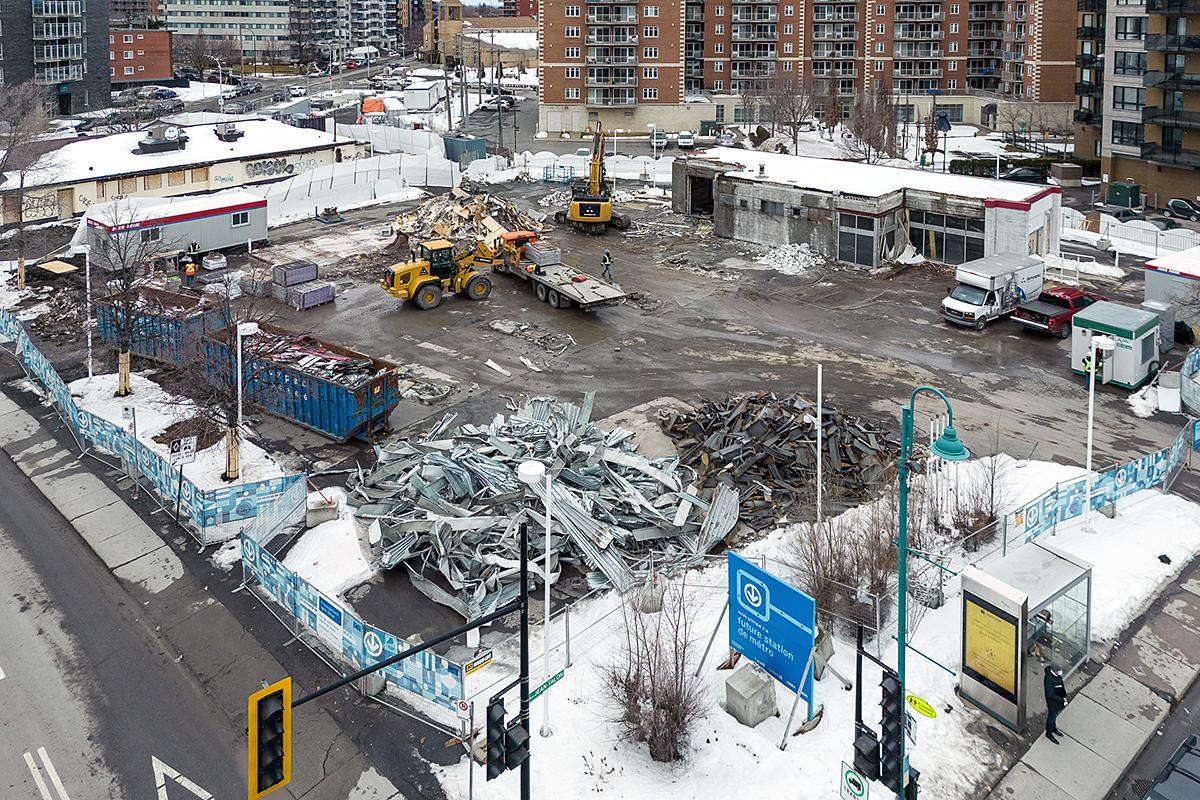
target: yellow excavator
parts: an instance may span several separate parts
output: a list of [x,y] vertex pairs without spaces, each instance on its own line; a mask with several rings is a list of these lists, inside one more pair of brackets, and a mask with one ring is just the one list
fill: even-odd
[[486,255],[490,263],[491,252],[481,243],[475,250],[455,256],[453,243],[444,239],[421,242],[416,259],[386,267],[380,287],[399,300],[411,300],[420,310],[437,308],[446,294],[453,293],[474,300],[482,300],[490,296],[493,286],[490,277],[476,269],[477,260]]
[[574,229],[593,234],[603,234],[609,226],[622,230],[628,229],[631,223],[630,218],[613,210],[612,195],[613,189],[611,181],[605,176],[604,161],[604,136],[601,123],[596,120],[588,178],[576,179],[571,185],[571,195],[567,209],[555,212],[555,221],[561,224],[569,222]]

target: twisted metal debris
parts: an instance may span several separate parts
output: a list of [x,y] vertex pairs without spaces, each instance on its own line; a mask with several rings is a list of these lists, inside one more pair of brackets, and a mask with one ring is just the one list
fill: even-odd
[[618,428],[605,432],[590,420],[593,398],[590,392],[579,406],[540,396],[485,425],[454,425],[454,415],[446,415],[422,438],[376,448],[378,465],[370,472],[351,477],[349,496],[359,518],[371,522],[371,537],[381,569],[405,563],[415,586],[432,599],[449,606],[468,618],[481,615],[516,596],[519,590],[519,525],[527,521],[537,526],[537,535],[530,537],[530,572],[543,580],[544,538],[540,529],[547,498],[545,483],[530,487],[520,481],[515,470],[525,459],[543,462],[552,481],[549,581],[556,581],[564,564],[578,564],[587,570],[588,584],[626,591],[651,571],[652,564],[696,561],[723,540],[737,522],[739,490],[722,482],[698,489],[695,470],[681,466],[677,458],[648,459],[636,451],[631,432]]

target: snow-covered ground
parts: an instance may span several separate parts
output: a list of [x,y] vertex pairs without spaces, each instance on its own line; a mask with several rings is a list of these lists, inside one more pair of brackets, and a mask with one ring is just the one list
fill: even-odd
[[[425,195],[424,191],[415,187],[406,187],[394,192],[383,194],[371,199],[338,205],[338,209],[342,212],[379,205],[419,199]],[[268,228],[274,228],[280,226],[313,219],[313,215],[311,211],[306,210],[292,213],[270,216],[268,220]]]
[[177,95],[179,99],[185,102],[191,102],[218,98],[224,92],[227,96],[231,95],[236,91],[234,87],[226,86],[217,83],[190,81],[188,87],[170,87]]
[[338,504],[338,518],[315,527],[303,533],[284,558],[285,566],[329,597],[336,597],[345,604],[344,593],[368,580],[377,574],[363,554],[353,510],[346,505],[345,491],[333,488],[310,494],[309,501],[328,499]]
[[[119,426],[129,426],[129,422],[123,419],[123,408],[130,405],[136,408],[137,433],[139,441],[165,459],[169,457],[169,443],[158,443],[152,439],[177,421],[191,416],[194,408],[190,400],[173,395],[145,376],[135,373],[131,375],[131,395],[123,398],[115,397],[118,375],[109,373],[73,381],[68,386],[76,406]],[[222,436],[215,445],[197,452],[195,462],[183,466],[184,477],[199,488],[212,489],[230,486],[220,475],[224,472],[226,453],[225,440]],[[241,476],[238,483],[251,483],[282,476],[286,473],[267,452],[244,437],[240,446]]]
[[[651,761],[644,746],[620,740],[598,668],[616,655],[622,622],[612,595],[586,601],[571,610],[571,631],[583,631],[564,679],[547,692],[554,735],[549,738],[534,737],[534,790],[549,797],[583,797],[599,791],[606,797],[648,800],[661,797],[702,800],[716,797],[819,798],[838,797],[839,763],[850,760],[853,731],[853,692],[843,691],[831,675],[816,684],[816,701],[824,706],[824,720],[810,733],[789,738],[786,753],[778,749],[792,695],[779,687],[780,715],[753,729],[742,726],[721,709],[727,673],[713,669],[724,653],[726,622],[701,675],[712,707],[698,725],[685,762],[669,766]],[[1080,521],[1062,524],[1048,542],[1093,563],[1093,638],[1099,643],[1112,638],[1142,611],[1200,547],[1200,505],[1151,489],[1121,501],[1117,518],[1092,517],[1093,533],[1082,533]],[[922,770],[922,796],[931,800],[960,800],[1002,766],[1002,757],[992,741],[978,733],[987,717],[955,696],[956,676],[915,654],[908,658],[908,688],[938,709],[936,719],[917,718],[917,745],[911,752],[912,763]],[[1010,507],[1018,507],[1058,481],[1079,476],[1081,469],[1047,462],[1019,462],[1001,456],[1000,476]],[[926,610],[915,631],[913,646],[955,671],[959,664],[959,612],[954,598],[940,608]],[[701,648],[721,610],[727,589],[724,563],[688,574],[689,593],[696,604]],[[517,775],[510,773],[488,783],[476,766],[474,796],[480,800],[505,800],[519,796]],[[448,797],[468,797],[468,765],[462,761],[436,770]],[[783,556],[787,531],[778,530],[742,551],[746,555]],[[832,665],[845,676],[854,676],[853,643],[839,633]],[[986,459],[961,465],[959,481],[941,480],[940,486],[959,486],[984,474]],[[499,665],[515,664],[515,654],[497,649],[496,658]],[[884,661],[895,663],[895,642],[881,648]],[[589,624],[607,614],[593,639],[585,639]],[[863,677],[868,689],[879,681],[873,669]],[[542,716],[540,698],[532,706],[535,722]],[[541,682],[539,661],[534,661],[534,684]],[[1160,553],[1169,556],[1170,565],[1159,560]]]
[[[524,31],[477,31],[465,29],[464,34],[469,37],[479,39],[483,44],[509,50],[525,50],[536,51],[538,47],[538,36],[536,32]],[[468,24],[464,21],[464,27]]]

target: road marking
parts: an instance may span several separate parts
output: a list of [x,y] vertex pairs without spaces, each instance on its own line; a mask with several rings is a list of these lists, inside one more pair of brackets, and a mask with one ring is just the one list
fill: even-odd
[[2,668],[0,668],[0,680],[3,680],[6,676]]
[[69,800],[65,787],[50,759],[47,752],[44,747],[38,747],[38,754],[44,763],[46,770],[54,787],[59,794],[62,800]]
[[152,755],[152,766],[157,792],[157,800],[169,800],[167,790],[167,779],[169,778],[201,800],[213,800],[213,795],[202,788],[194,782],[183,776],[176,770]]
[[[65,788],[44,747],[39,747],[37,752],[41,759],[51,783],[58,795],[57,800],[70,800]],[[24,752],[23,757],[43,800],[55,800],[48,787],[36,760],[29,752]]]

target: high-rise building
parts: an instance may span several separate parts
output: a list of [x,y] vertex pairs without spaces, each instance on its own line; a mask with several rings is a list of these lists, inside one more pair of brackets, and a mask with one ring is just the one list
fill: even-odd
[[379,49],[390,49],[396,46],[398,37],[396,6],[395,0],[350,0],[350,47],[362,47],[373,46]]
[[158,20],[160,13],[159,0],[108,0],[110,18],[117,24],[127,27],[148,27],[150,20]]
[[55,102],[55,110],[62,115],[109,106],[108,26],[108,6],[98,3],[88,4],[79,0],[24,0],[7,8],[0,22],[0,81],[11,84],[32,80],[44,86]]
[[717,0],[571,1],[542,5],[540,17],[541,123],[544,131],[583,130],[590,119],[601,119],[608,127],[639,129],[651,124],[672,129],[699,127],[702,123],[754,121],[770,111],[760,98],[781,73],[815,78],[824,91],[830,81],[848,116],[851,99],[881,81],[913,112],[923,113],[934,100],[947,109],[952,121],[978,121],[995,112],[996,103],[1017,100],[1073,106],[1075,9],[1066,0],[999,1],[886,0],[882,2],[843,0]]
[[[308,63],[342,60],[351,44],[350,36],[354,25],[366,37],[386,34],[389,28],[384,19],[381,0],[353,0],[363,5],[363,13],[353,21],[351,0],[256,0],[252,3],[244,0],[163,0],[161,6],[167,27],[174,33],[177,43],[201,35],[210,40],[225,40],[231,42],[233,56],[245,61],[290,58]],[[394,17],[390,17],[390,31],[394,31]]]
[[1076,154],[1101,159],[1102,191],[1113,181],[1138,183],[1148,203],[1159,207],[1172,197],[1195,199],[1200,193],[1200,0],[1146,0],[1138,3],[1096,0],[1079,0],[1078,96]]

